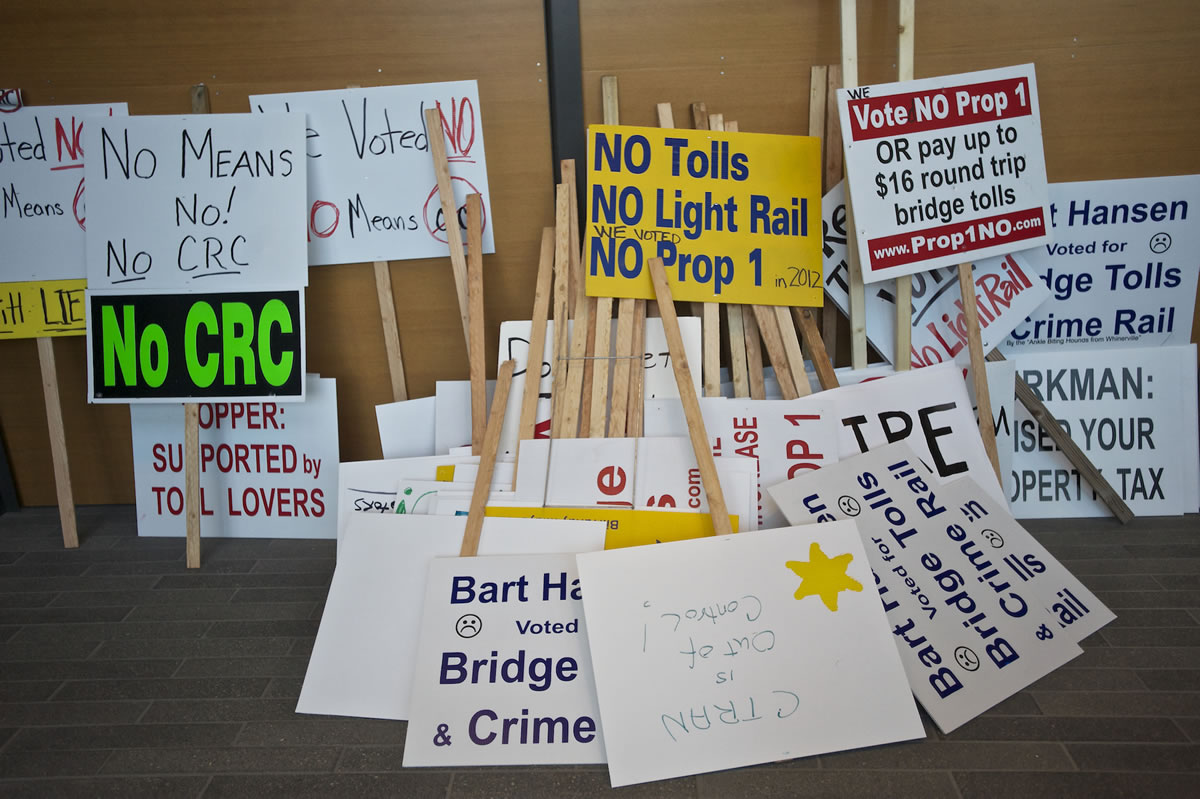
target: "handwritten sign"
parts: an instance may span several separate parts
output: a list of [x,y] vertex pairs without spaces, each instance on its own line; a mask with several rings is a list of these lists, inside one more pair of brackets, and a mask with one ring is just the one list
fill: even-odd
[[498,558],[439,558],[430,563],[413,682],[409,730],[404,749],[404,766],[604,763],[605,754],[574,554],[556,554]]
[[[1142,349],[1095,350],[1068,352],[1032,352],[1014,357],[1017,372],[1137,515],[1175,515],[1197,512],[1200,499],[1200,457],[1196,425],[1196,345]],[[1017,517],[1107,517],[1111,513],[1023,406],[1017,406],[1011,507]]]
[[1200,208],[1200,175],[1051,184],[1049,193],[1055,242],[1023,253],[1053,296],[1012,333],[1001,348],[1006,354],[1065,349],[1146,347],[1187,344],[1190,340],[1198,275],[1196,264],[1200,250],[1200,237],[1194,219]]
[[1013,521],[1000,504],[968,477],[939,486],[911,448],[901,441],[769,489],[791,522],[805,524],[853,519],[867,552],[874,582],[914,694],[943,733],[951,731],[1082,653],[1077,640],[1114,616]]
[[304,129],[301,114],[173,116],[94,120],[83,135],[89,154],[84,169],[92,201],[86,246],[88,289],[206,291],[296,288],[308,285],[302,223],[305,184]]
[[[444,136],[458,216],[455,232],[461,236],[466,227],[465,197],[473,192],[483,195],[483,252],[495,251],[477,81],[464,81],[249,96],[251,109],[258,112],[299,111],[307,115],[308,193],[304,211],[308,234],[308,264],[315,265],[446,256],[447,226],[441,208],[427,136]],[[438,108],[441,130],[425,130],[424,109]]]
[[[301,403],[246,402],[199,405],[200,524],[203,537],[336,538],[336,466],[338,459],[336,380],[307,374],[306,400]],[[184,506],[183,407],[174,404],[130,405],[138,531],[139,536],[185,536]]]
[[865,553],[851,522],[673,542],[659,546],[581,554],[577,558],[612,785],[617,786],[921,737],[925,735],[876,593]]
[[86,279],[0,283],[0,340],[9,339],[84,335],[86,331],[85,318],[85,299]]
[[[424,516],[354,513],[339,545],[338,560],[295,712],[403,720],[409,718],[411,689],[429,565],[434,558],[456,555],[460,549],[466,522],[466,517]],[[478,550],[485,555],[515,555],[593,551],[603,547],[604,525],[598,522],[553,520],[485,519]]]
[[821,304],[820,217],[820,139],[807,137],[594,125],[589,128],[586,269],[588,295],[654,299],[652,281],[644,265],[649,258],[662,258],[675,300],[814,306]]
[[87,292],[88,362],[89,402],[176,402],[203,399],[214,402],[243,400],[251,397],[270,398],[281,401],[304,399],[305,337],[303,290],[200,294],[172,294]]
[[[913,368],[953,360],[965,366],[969,363],[966,325],[956,268],[948,267],[912,275],[911,357]],[[998,257],[981,259],[972,264],[983,351],[989,352],[1051,296],[1028,259],[1033,250]],[[839,183],[823,199],[823,216],[826,294],[847,316],[849,304],[849,273],[847,261],[844,183]],[[882,282],[866,293],[866,330],[869,342],[890,363],[895,357],[895,329],[896,307],[892,284]]]
[[867,283],[1024,249],[1049,242],[1050,220],[1036,81],[1032,63],[1019,66],[927,79],[838,90],[838,101],[863,279]]
[[76,280],[85,277],[84,242],[87,219],[84,166],[85,120],[102,117],[127,117],[127,104],[123,103],[36,107],[20,106],[19,94],[5,89],[5,97],[16,98],[12,107],[3,110],[0,119],[0,193],[3,199],[0,214],[0,241],[4,242],[4,257],[0,263],[0,282]]

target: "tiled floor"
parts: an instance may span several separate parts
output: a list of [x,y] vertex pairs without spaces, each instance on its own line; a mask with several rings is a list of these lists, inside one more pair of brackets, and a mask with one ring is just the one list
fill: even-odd
[[[610,791],[604,767],[401,770],[405,728],[404,723],[298,716],[293,711],[334,564],[334,542],[273,540],[205,541],[203,569],[186,571],[181,540],[136,539],[132,508],[81,508],[79,551],[63,551],[54,509],[32,509],[0,516],[0,796],[248,797],[558,797],[607,795]],[[1123,528],[1110,520],[1043,522],[1030,525],[1042,542],[1118,613],[1117,621],[1084,643],[1085,655],[947,737],[932,732],[927,740],[633,787],[614,794],[657,797],[900,796],[923,797],[1200,796],[1200,521],[1194,516],[1181,519],[1145,519]]]

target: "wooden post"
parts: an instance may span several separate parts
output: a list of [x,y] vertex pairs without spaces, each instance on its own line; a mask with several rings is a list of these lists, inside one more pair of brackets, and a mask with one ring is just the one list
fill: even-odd
[[[479,456],[482,447],[487,415],[485,335],[482,264],[482,199],[479,194],[473,193],[467,196],[467,217],[468,237],[467,260],[468,272],[469,332],[468,353],[471,399],[472,439],[472,453]],[[385,320],[385,334],[388,325]]]
[[438,107],[425,108],[424,118],[428,142],[437,180],[438,190],[446,232],[452,269],[457,293],[465,341],[469,348],[469,306],[467,294],[467,270],[461,234],[458,224],[458,215],[446,153],[444,135]]
[[[1033,418],[1055,443],[1063,454],[1081,475],[1120,522],[1125,525],[1134,518],[1134,514],[1106,479],[1058,422],[1050,411],[1022,378],[1018,375],[1015,382],[1015,393],[1017,400],[1023,404]],[[987,355],[987,361],[1001,362],[1007,360],[997,349]]]
[[491,486],[508,396],[516,362],[510,359],[503,363],[498,370],[494,397],[490,413],[469,509],[466,527],[460,551],[460,557],[469,557],[477,555],[487,501]]
[[[184,496],[185,501],[186,569],[198,569],[201,565],[200,497],[198,403],[184,403],[185,417],[184,440],[184,475],[185,479]],[[190,94],[193,114],[211,114],[211,103],[207,87],[203,84],[192,85]],[[391,298],[389,281],[389,303]]]
[[[719,304],[711,302],[693,303],[693,310],[699,310],[702,322],[702,374],[704,397],[721,397],[720,384],[720,323]],[[698,130],[724,130],[723,116],[718,114],[709,115],[705,103],[698,102],[691,105],[694,127]]]
[[[521,410],[519,416],[517,454],[519,460],[520,441],[534,438],[541,372],[545,346],[546,328],[552,284],[555,241],[554,228],[547,227],[543,230],[532,317],[532,323],[527,362],[524,378]],[[493,408],[497,403],[499,389],[498,384],[493,397]]]
[[805,307],[793,307],[792,311],[803,338],[810,348],[815,369],[821,388],[825,390],[838,387],[839,383],[827,352],[818,327],[813,309]]
[[[896,310],[894,367],[898,371],[911,369],[912,282],[911,275],[896,277],[895,306]],[[915,12],[914,0],[899,0],[899,34],[897,66],[898,64],[898,81],[913,81],[914,65],[914,34]]]
[[[830,65],[828,69],[828,85],[826,95],[825,135],[824,188],[826,192],[833,188],[842,178],[844,150],[843,152],[840,124],[840,117],[837,111],[836,92],[842,85],[842,71],[840,65]],[[836,359],[838,335],[838,321],[841,313],[836,305],[826,296],[822,317],[822,336],[825,344]]]
[[634,300],[627,298],[621,298],[618,303],[617,328],[612,371],[612,390],[608,429],[607,433],[609,437],[618,438],[626,436],[626,429],[631,370],[633,350]]
[[401,352],[391,279],[389,261],[375,261],[373,267],[388,366],[392,389],[392,402],[399,402],[407,399],[406,382]]
[[633,339],[631,352],[634,357],[630,362],[631,374],[626,433],[628,437],[642,437],[644,430],[644,379],[645,365],[644,361],[647,303],[643,299],[634,302]]
[[765,399],[765,388],[760,334],[754,309],[751,305],[748,313],[743,313],[743,322],[745,337],[750,398],[758,400]]
[[574,298],[572,315],[573,323],[573,332],[570,339],[570,360],[562,367],[566,369],[567,379],[563,426],[560,432],[562,437],[574,437],[581,431],[586,435],[588,423],[581,420],[582,412],[590,409],[583,398],[590,395],[584,393],[585,376],[590,372],[590,363],[587,359],[587,343],[593,332],[590,320],[595,308],[595,299],[586,296],[585,277],[582,269],[581,258],[578,207],[574,201],[575,163],[571,158],[561,161],[562,182],[569,187],[570,234],[569,249],[569,272],[573,277]]
[[[590,426],[588,436],[601,439],[607,435],[608,400],[611,348],[613,299],[609,297],[597,297],[596,315],[593,321],[594,338],[593,343],[594,347],[592,356],[593,372],[592,392],[590,398]],[[585,396],[584,401],[589,401]]]
[[73,496],[58,380],[52,338],[48,337],[38,337],[37,345],[47,419],[56,491],[64,548],[78,548],[78,543],[77,521]]
[[[849,275],[849,317],[851,332],[852,365],[855,370],[867,367],[867,344],[865,330],[865,289],[858,251],[856,231],[854,224],[851,193],[848,180],[845,185],[847,237],[847,260]],[[857,58],[856,0],[840,0],[841,26],[842,76],[847,88],[858,86]]]
[[798,397],[795,383],[789,366],[786,352],[780,334],[776,315],[772,306],[754,305],[752,309],[764,344],[770,357],[783,399],[794,399]]
[[1003,486],[1004,479],[999,463],[997,446],[983,351],[978,317],[977,302],[971,264],[959,264],[958,269],[959,286],[962,296],[962,305],[966,324],[971,371],[979,417],[979,427],[985,448],[999,481]]
[[[812,392],[808,380],[804,360],[795,326],[787,306],[771,306],[775,316],[788,365],[794,384],[796,395],[800,397],[808,396]],[[776,368],[778,377],[778,366]]]
[[[552,438],[561,437],[568,417],[566,406],[570,400],[567,394],[567,375],[570,351],[569,344],[569,300],[570,224],[569,220],[570,188],[565,184],[559,184],[556,193],[556,212],[553,296],[554,333],[552,363]],[[576,418],[575,414],[570,414],[570,421],[574,423]]]
[[714,531],[718,535],[732,534],[732,528],[692,379],[675,312],[670,289],[661,258],[652,258],[647,263],[654,284],[657,302],[662,317],[670,355],[681,401],[687,422],[689,434],[700,472],[702,485],[708,500]]

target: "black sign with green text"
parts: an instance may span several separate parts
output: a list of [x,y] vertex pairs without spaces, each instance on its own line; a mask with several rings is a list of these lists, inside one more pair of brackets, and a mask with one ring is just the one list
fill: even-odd
[[117,295],[88,292],[89,400],[98,402],[219,400],[250,397],[303,398],[305,357],[303,296],[300,290],[198,294],[164,294],[136,293]]

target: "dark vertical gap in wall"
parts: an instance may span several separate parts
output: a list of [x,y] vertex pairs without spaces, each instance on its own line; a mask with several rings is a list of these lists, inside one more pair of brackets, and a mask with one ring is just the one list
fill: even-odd
[[586,184],[586,145],[582,96],[583,88],[579,0],[545,0],[545,22],[552,151],[554,161],[553,170],[556,182],[561,180],[560,165],[562,159],[574,159],[576,166],[576,201],[577,205]]
[[2,437],[0,437],[0,515],[11,511],[15,512],[19,507],[15,486]]

